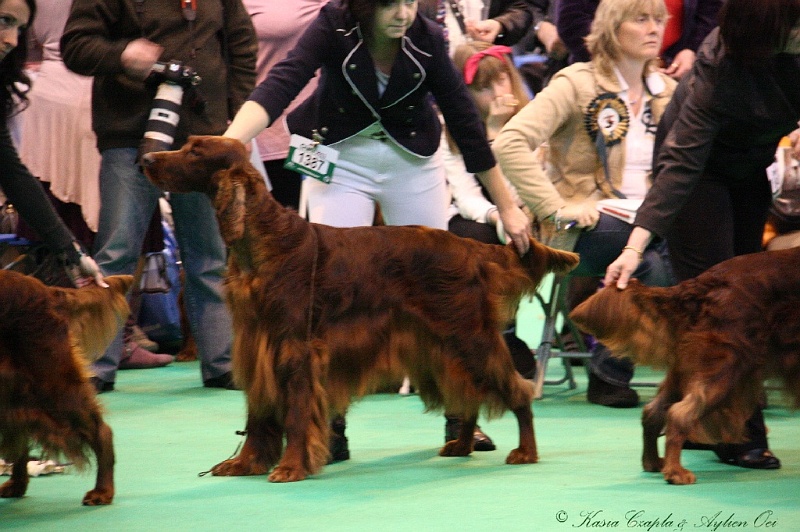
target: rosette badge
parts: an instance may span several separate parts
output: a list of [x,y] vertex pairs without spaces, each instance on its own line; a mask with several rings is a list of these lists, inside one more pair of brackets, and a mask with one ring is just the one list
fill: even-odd
[[628,131],[630,119],[626,104],[620,97],[612,93],[605,93],[594,98],[587,108],[584,118],[584,122],[587,132],[593,140],[597,140],[598,132],[602,132],[606,145],[610,146],[620,142]]

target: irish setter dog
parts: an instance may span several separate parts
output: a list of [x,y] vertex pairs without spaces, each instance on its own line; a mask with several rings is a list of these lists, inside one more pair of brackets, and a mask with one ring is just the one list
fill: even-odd
[[269,473],[272,482],[298,481],[320,470],[329,458],[329,417],[344,413],[353,399],[370,392],[388,379],[397,382],[408,374],[427,408],[461,415],[465,420],[460,436],[440,449],[441,456],[467,456],[472,450],[473,429],[481,406],[491,416],[511,409],[519,422],[520,445],[507,456],[507,464],[535,463],[537,459],[531,405],[533,386],[516,372],[500,331],[512,317],[523,294],[530,293],[548,271],[568,271],[577,264],[577,255],[555,250],[531,241],[531,251],[521,259],[511,247],[486,245],[439,230],[415,226],[337,228],[309,223],[271,198],[261,175],[249,164],[244,145],[234,139],[194,136],[178,151],[152,153],[144,159],[145,170],[152,182],[168,192],[204,192],[212,198],[223,237],[230,249],[226,290],[234,325],[233,369],[236,382],[245,390],[248,405],[246,441],[238,455],[213,467],[214,475],[252,475]]
[[[680,464],[680,454],[685,440],[701,443],[735,443],[744,441],[745,422],[755,410],[761,396],[764,378],[779,377],[797,407],[800,401],[800,247],[789,250],[759,253],[737,257],[716,265],[697,277],[670,288],[650,288],[633,281],[624,291],[608,286],[573,310],[571,316],[582,329],[594,335],[618,356],[629,356],[641,364],[664,368],[666,374],[655,398],[644,408],[642,420],[644,445],[642,461],[645,472],[662,472],[668,483],[693,484],[697,477]],[[663,430],[666,436],[665,455],[662,460],[657,449],[657,439]]]
[[100,356],[121,328],[129,312],[125,295],[134,280],[132,276],[106,276],[109,289],[93,285],[79,289],[48,287],[35,278],[0,269],[0,457],[13,463],[10,479],[0,486],[0,498],[22,497],[27,490],[29,479],[27,467],[31,442],[37,443],[46,456],[64,456],[81,468],[88,463],[88,449],[95,454],[97,465],[96,486],[83,497],[83,505],[111,504],[114,494],[113,474],[114,458],[111,429],[103,421],[95,390],[89,379],[87,364]]

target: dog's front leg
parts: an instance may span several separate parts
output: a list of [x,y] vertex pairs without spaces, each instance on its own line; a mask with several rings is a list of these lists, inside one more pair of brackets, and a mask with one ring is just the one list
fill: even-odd
[[283,397],[286,403],[285,427],[286,439],[286,448],[281,460],[269,476],[270,482],[288,482],[304,480],[306,476],[317,472],[327,463],[329,456],[329,428],[327,395],[322,386],[324,370],[322,360],[305,342],[298,342],[286,349],[286,359],[291,361],[285,371],[287,381]]
[[680,458],[683,446],[687,439],[689,427],[696,423],[698,410],[700,412],[699,400],[690,392],[681,401],[673,404],[666,413],[665,446],[665,453],[662,474],[668,483],[681,485],[696,483],[696,476],[681,465]]
[[97,427],[95,439],[91,444],[96,456],[97,466],[97,473],[96,484],[94,488],[85,494],[82,503],[88,506],[104,505],[111,504],[115,493],[114,484],[114,469],[115,459],[113,445],[113,435],[110,428],[100,417],[99,411],[97,414]]
[[643,442],[642,463],[643,470],[647,472],[662,472],[664,461],[659,455],[657,442],[665,423],[665,404],[657,397],[645,406],[642,413]]
[[283,430],[281,426],[274,418],[264,415],[254,415],[251,409],[248,413],[248,420],[246,426],[246,438],[241,450],[236,457],[226,460],[216,465],[211,469],[211,473],[216,476],[237,476],[260,475],[266,474],[269,470],[279,460],[282,449]]
[[5,498],[18,498],[23,496],[26,492],[29,481],[27,466],[29,458],[29,452],[26,442],[18,442],[21,443],[19,452],[13,453],[15,455],[3,457],[8,460],[13,460],[13,464],[10,479],[0,486],[0,497]]
[[654,399],[643,408],[642,416],[643,442],[642,465],[645,472],[661,472],[665,461],[659,456],[658,447],[658,439],[665,427],[667,411],[670,405],[674,403],[680,397],[668,397],[671,390],[677,389],[674,376],[669,372],[660,386],[657,394]]
[[526,403],[521,406],[514,409],[513,411],[518,421],[519,429],[519,447],[511,451],[506,459],[506,464],[525,464],[536,463],[538,460],[537,448],[535,438],[532,409],[530,403]]
[[477,422],[477,414],[474,415],[461,417],[462,422],[460,431],[457,439],[448,442],[439,450],[439,455],[452,457],[457,456],[467,456],[473,451],[474,432]]

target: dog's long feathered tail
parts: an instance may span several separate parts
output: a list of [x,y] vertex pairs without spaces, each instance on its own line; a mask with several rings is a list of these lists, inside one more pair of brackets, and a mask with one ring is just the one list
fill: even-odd
[[570,313],[570,317],[583,331],[593,335],[613,352],[615,356],[628,356],[638,363],[660,368],[668,367],[675,354],[676,329],[682,327],[679,320],[683,319],[683,313],[677,312],[670,288],[647,287],[633,280],[625,290],[620,290],[615,287],[606,287],[579,305]]
[[568,273],[578,265],[579,257],[576,253],[568,252],[549,247],[531,238],[531,246],[529,251],[522,259],[523,265],[529,272],[531,276],[537,283],[548,273],[552,272],[558,274]]
[[58,307],[69,319],[70,332],[74,346],[88,362],[93,362],[102,354],[119,331],[129,313],[129,308],[125,295],[133,283],[133,277],[129,275],[119,275],[105,277],[109,289],[93,285],[79,289],[48,287],[59,300]]

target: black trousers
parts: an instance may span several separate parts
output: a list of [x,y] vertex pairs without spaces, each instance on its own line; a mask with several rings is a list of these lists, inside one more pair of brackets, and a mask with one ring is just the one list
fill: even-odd
[[[733,182],[718,179],[704,178],[699,182],[673,224],[667,238],[674,273],[679,281],[695,277],[712,266],[735,256],[761,251],[763,233],[772,193],[765,173]],[[714,449],[721,459],[734,458],[744,452],[759,448],[768,448],[766,429],[760,407],[746,423],[749,441],[735,445],[718,445]]]

